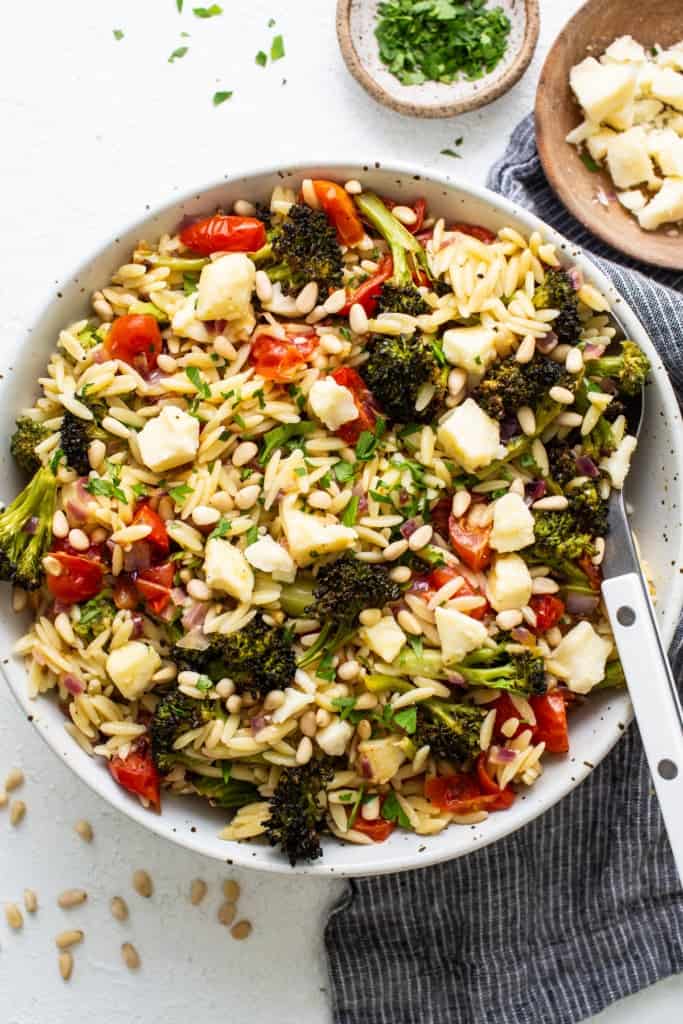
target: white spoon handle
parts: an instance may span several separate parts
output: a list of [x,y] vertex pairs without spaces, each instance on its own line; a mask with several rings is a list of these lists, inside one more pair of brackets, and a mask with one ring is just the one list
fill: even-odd
[[670,666],[658,632],[651,603],[641,577],[635,573],[628,573],[603,581],[602,590],[642,740],[679,875],[683,882],[683,712]]

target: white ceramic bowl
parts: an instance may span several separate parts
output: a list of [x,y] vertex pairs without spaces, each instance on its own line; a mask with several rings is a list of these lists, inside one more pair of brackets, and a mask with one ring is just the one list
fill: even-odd
[[[608,294],[624,331],[645,349],[653,363],[653,381],[648,389],[646,417],[629,487],[635,527],[658,589],[658,615],[665,642],[670,642],[683,598],[683,578],[679,572],[683,534],[679,515],[682,502],[683,448],[679,411],[669,379],[648,337],[634,313],[579,250],[527,212],[487,190],[403,165],[382,166],[302,164],[299,168],[257,170],[197,191],[139,219],[85,262],[51,299],[27,339],[18,339],[15,359],[7,362],[15,367],[1,383],[0,424],[2,436],[9,439],[17,410],[34,399],[37,384],[61,327],[88,314],[89,294],[108,280],[113,271],[126,261],[139,238],[151,239],[174,229],[183,216],[210,213],[219,205],[227,208],[239,197],[254,199],[267,197],[276,184],[299,183],[302,177],[359,178],[368,187],[393,198],[425,196],[430,209],[449,220],[480,223],[494,230],[507,224],[527,233],[537,228],[557,244],[565,260],[581,265],[587,279]],[[453,826],[433,838],[397,830],[385,844],[356,846],[326,839],[323,859],[294,869],[301,874],[368,875],[414,868],[464,855],[513,832],[556,803],[588,775],[614,745],[632,715],[626,693],[608,692],[591,700],[571,718],[571,754],[566,757],[546,757],[543,777],[506,812],[492,815],[477,827]],[[113,782],[102,760],[89,758],[65,732],[63,714],[52,699],[27,700],[24,668],[20,659],[12,658],[1,669],[24,711],[51,747],[86,783],[112,805],[161,836],[219,860],[268,871],[288,873],[292,870],[277,852],[257,842],[228,843],[217,838],[224,816],[197,799],[166,797],[161,816],[148,812]],[[9,651],[28,623],[11,612],[7,593],[0,609],[1,649]],[[2,497],[9,500],[21,486],[5,443]]]

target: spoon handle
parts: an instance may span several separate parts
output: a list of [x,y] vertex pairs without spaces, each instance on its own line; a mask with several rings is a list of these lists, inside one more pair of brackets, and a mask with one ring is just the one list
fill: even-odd
[[651,603],[641,576],[633,571],[604,581],[602,590],[646,755],[679,875],[683,882],[683,713],[675,681],[657,627]]

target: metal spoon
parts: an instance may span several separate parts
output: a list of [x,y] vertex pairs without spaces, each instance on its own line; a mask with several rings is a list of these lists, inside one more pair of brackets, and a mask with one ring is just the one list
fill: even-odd
[[[679,875],[683,882],[683,711],[672,672],[658,629],[647,586],[639,562],[627,515],[623,490],[613,490],[609,502],[609,530],[602,567],[604,576],[602,591],[651,773]],[[642,424],[644,401],[642,392],[633,402],[630,418],[638,436]]]

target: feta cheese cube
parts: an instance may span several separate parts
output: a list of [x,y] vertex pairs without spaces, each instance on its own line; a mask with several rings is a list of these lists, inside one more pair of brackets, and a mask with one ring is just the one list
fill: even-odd
[[148,644],[140,641],[129,641],[111,652],[108,656],[106,663],[106,672],[124,698],[128,700],[136,700],[145,692],[154,674],[161,667],[161,658],[154,648]]
[[497,352],[495,344],[496,333],[492,328],[478,326],[451,328],[443,334],[443,352],[445,357],[452,365],[463,368],[470,374],[477,378],[482,377],[486,369],[497,356]]
[[211,337],[204,323],[197,319],[196,309],[197,301],[197,293],[195,292],[187,297],[176,310],[171,320],[173,331],[176,335],[203,343],[209,343]]
[[647,137],[643,128],[639,126],[617,135],[608,141],[607,150],[607,163],[610,174],[616,186],[620,189],[627,189],[653,178],[654,170],[648,151]]
[[617,198],[623,207],[631,212],[636,212],[644,207],[647,201],[645,197],[641,191],[637,189],[633,189],[617,193]]
[[665,130],[651,132],[648,138],[650,154],[655,158],[663,175],[677,177],[683,177],[683,139],[673,129],[663,129]]
[[605,119],[605,123],[611,127],[619,131],[624,131],[630,129],[634,123],[634,106],[633,102],[628,102],[623,108],[608,115]]
[[496,557],[488,576],[488,594],[491,605],[498,612],[515,609],[519,609],[528,604],[532,591],[532,580],[527,566],[523,559],[517,554],[507,554]]
[[660,190],[638,214],[638,219],[641,227],[647,230],[654,230],[663,224],[683,219],[683,178],[668,177],[664,181]]
[[168,405],[163,408],[157,417],[148,420],[137,436],[138,445],[143,463],[154,472],[161,473],[193,460],[199,447],[199,423],[196,418],[174,406]]
[[202,270],[199,281],[197,297],[197,317],[202,320],[224,319],[230,321],[239,320],[252,314],[251,297],[255,283],[255,265],[244,253],[230,253],[208,263]]
[[354,728],[348,721],[335,718],[330,724],[323,728],[318,730],[315,737],[317,743],[324,752],[330,756],[342,756],[353,735]]
[[683,111],[683,74],[670,67],[654,67],[651,72],[649,82],[652,96],[679,111]]
[[[383,784],[389,781],[408,757],[401,746],[401,740],[392,736],[381,739],[363,741],[358,746],[360,773],[363,777],[376,784]],[[320,731],[315,736],[319,742]]]
[[269,535],[265,535],[246,547],[244,554],[247,562],[254,568],[262,572],[272,574],[274,578],[291,582],[296,572],[296,566],[289,552]]
[[335,431],[341,426],[358,418],[359,413],[351,392],[347,387],[339,385],[331,375],[321,380],[316,381],[311,388],[308,395],[309,405],[314,415],[331,431]]
[[614,64],[601,64],[592,57],[588,57],[570,70],[570,85],[587,117],[592,122],[601,123],[611,114],[622,109],[635,98],[636,74],[635,69],[628,65]]
[[513,492],[509,492],[494,503],[494,516],[490,542],[492,548],[502,553],[518,551],[534,542],[534,517],[521,496]]
[[566,682],[571,691],[583,694],[587,693],[604,678],[606,661],[612,649],[612,642],[599,636],[589,622],[583,621],[572,628],[553,651],[547,663],[548,670]]
[[649,98],[634,101],[634,122],[636,125],[651,122],[660,114],[663,109],[663,104],[659,101],[654,99]]
[[306,566],[320,556],[345,550],[353,545],[357,538],[355,530],[318,516],[302,512],[283,502],[281,508],[281,518],[290,553],[299,566]]
[[243,603],[249,602],[252,596],[254,585],[254,575],[243,553],[230,541],[214,536],[207,541],[205,551],[204,571],[207,583],[210,588],[227,593]]
[[630,467],[630,462],[637,445],[636,437],[629,435],[625,435],[614,452],[608,457],[601,460],[600,467],[609,474],[613,488],[622,489]]
[[435,620],[441,646],[443,663],[447,665],[458,663],[469,653],[485,644],[488,634],[486,627],[479,621],[455,609],[439,606],[435,610]]
[[599,161],[604,160],[607,154],[607,148],[610,141],[616,134],[612,129],[604,128],[587,139],[586,147],[594,160]]
[[498,422],[489,417],[473,399],[468,398],[464,403],[454,409],[441,423],[437,431],[437,441],[446,454],[457,460],[467,472],[473,472],[488,465],[498,456],[500,444],[500,430]]
[[387,615],[381,618],[379,622],[372,626],[366,626],[361,629],[360,634],[363,643],[372,649],[383,661],[390,663],[396,658],[407,641],[407,637],[392,615]]
[[621,63],[642,63],[647,59],[645,51],[642,45],[635,40],[629,35],[624,35],[614,40],[606,50],[603,56],[604,63],[614,62]]

